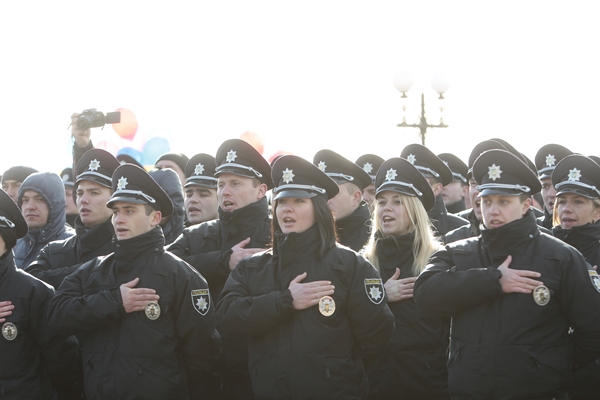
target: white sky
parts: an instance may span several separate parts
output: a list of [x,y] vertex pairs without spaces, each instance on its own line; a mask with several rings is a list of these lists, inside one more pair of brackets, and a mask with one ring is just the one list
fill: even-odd
[[[0,7],[0,116],[4,151],[0,160],[0,172],[14,165],[30,165],[41,170],[58,172],[70,164],[69,119],[70,113],[93,107],[106,112],[122,107],[134,111],[140,126],[133,145],[138,146],[154,134],[169,139],[172,151],[181,151],[190,156],[203,151],[214,155],[221,142],[250,130],[262,136],[266,143],[265,155],[280,148],[311,159],[319,149],[329,148],[353,160],[365,153],[374,153],[386,158],[399,155],[405,145],[421,141],[416,130],[395,127],[401,121],[400,94],[393,86],[394,73],[407,68],[419,80],[408,95],[418,102],[421,84],[433,105],[435,97],[428,84],[433,73],[445,71],[452,84],[446,95],[445,122],[451,127],[430,131],[426,143],[435,153],[452,152],[466,161],[474,144],[493,137],[503,138],[532,159],[544,143],[559,143],[578,153],[600,155],[597,120],[600,99],[599,50],[600,27],[594,2],[520,1],[309,1],[300,2],[280,1],[113,1],[1,2]],[[119,141],[109,126],[104,132],[94,129],[93,141]]]

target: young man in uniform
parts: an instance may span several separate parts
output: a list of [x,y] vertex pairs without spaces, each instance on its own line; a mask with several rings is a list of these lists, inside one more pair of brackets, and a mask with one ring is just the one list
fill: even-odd
[[453,154],[449,153],[438,154],[438,156],[451,170],[453,179],[450,183],[443,187],[442,195],[447,211],[452,214],[458,213],[470,207],[470,203],[468,195],[469,187],[467,176],[468,172],[468,167],[462,160]]
[[362,168],[366,173],[368,173],[372,180],[371,184],[362,191],[363,195],[363,199],[369,206],[372,211],[372,205],[375,199],[376,192],[375,185],[374,186],[376,175],[378,170],[385,160],[377,155],[371,154],[364,154],[356,160],[355,164]]
[[195,225],[206,221],[210,221],[218,218],[217,179],[214,175],[215,173],[215,158],[209,154],[200,153],[193,156],[186,165],[186,182],[184,186],[185,198],[184,204],[188,226]]
[[123,164],[114,171],[112,182],[113,193],[107,205],[112,211],[116,240],[114,254],[93,259],[65,278],[49,306],[50,326],[64,333],[83,332],[82,354],[84,370],[84,385],[87,399],[111,399],[128,398],[151,399],[195,399],[214,398],[215,392],[211,376],[219,345],[213,304],[206,280],[185,262],[164,250],[164,237],[159,225],[162,215],[168,216],[174,210],[171,200],[161,187],[142,169],[131,164]]
[[590,363],[600,355],[600,319],[596,317],[600,304],[600,287],[597,274],[578,251],[555,238],[539,231],[531,209],[531,195],[539,191],[541,186],[536,174],[516,156],[504,150],[489,150],[478,157],[473,168],[473,176],[479,184],[484,229],[479,237],[452,243],[433,255],[428,265],[415,282],[414,299],[426,314],[452,317],[451,343],[448,367],[450,395],[456,398],[501,399],[523,398],[530,399],[567,399],[570,373]]

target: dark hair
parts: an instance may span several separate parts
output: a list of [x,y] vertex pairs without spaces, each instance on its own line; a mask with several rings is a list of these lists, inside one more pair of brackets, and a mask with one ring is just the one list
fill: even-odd
[[16,234],[14,229],[8,228],[0,227],[0,236],[3,240],[5,244],[6,251],[11,251],[12,249],[16,244],[17,240]]
[[[316,221],[315,224],[320,240],[320,245],[316,257],[321,258],[331,247],[335,246],[337,239],[332,211],[329,207],[325,198],[321,196],[315,196],[311,198],[314,208]],[[273,205],[271,234],[272,238],[273,252],[276,253],[277,245],[276,233],[281,231],[276,215],[277,201],[275,200]]]

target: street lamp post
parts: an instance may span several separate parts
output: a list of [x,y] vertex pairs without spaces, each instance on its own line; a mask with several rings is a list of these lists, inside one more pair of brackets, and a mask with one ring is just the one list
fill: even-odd
[[[425,95],[423,91],[421,94],[421,111],[418,117],[419,122],[408,124],[406,118],[406,105],[403,105],[403,119],[401,123],[396,126],[401,127],[419,128],[422,145],[425,146],[427,129],[430,128],[445,128],[449,126],[444,123],[442,116],[440,116],[439,123],[435,124],[429,123],[426,118]],[[394,78],[394,85],[402,94],[402,99],[407,98],[406,92],[408,92],[413,85],[414,81],[410,73],[406,71],[399,71]],[[438,99],[443,101],[444,97],[443,95],[449,87],[449,83],[445,77],[439,73],[434,75],[431,83],[432,87],[439,95]],[[443,107],[440,107],[440,112],[443,112]]]

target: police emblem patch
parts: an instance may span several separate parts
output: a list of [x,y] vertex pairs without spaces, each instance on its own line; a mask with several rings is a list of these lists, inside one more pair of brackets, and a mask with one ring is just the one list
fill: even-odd
[[384,287],[381,279],[365,279],[364,282],[366,292],[369,299],[375,304],[379,304],[383,301],[384,295]]
[[319,306],[319,310],[322,315],[327,317],[332,315],[335,311],[336,307],[335,302],[333,298],[329,296],[323,296],[319,301],[318,308]]
[[546,286],[542,285],[538,285],[533,291],[533,298],[537,305],[544,306],[549,303],[551,295],[549,290]]
[[599,292],[600,292],[600,277],[595,270],[589,270],[589,275],[593,285],[595,289]]
[[210,298],[209,289],[198,289],[191,291],[191,295],[192,303],[196,311],[202,315],[206,315],[210,308]]
[[14,340],[17,336],[18,334],[18,330],[15,324],[11,322],[5,322],[2,326],[2,334],[5,339],[9,341],[10,341]]
[[161,313],[160,305],[156,302],[149,302],[145,307],[145,314],[149,320],[154,320],[158,319]]

